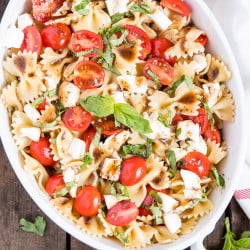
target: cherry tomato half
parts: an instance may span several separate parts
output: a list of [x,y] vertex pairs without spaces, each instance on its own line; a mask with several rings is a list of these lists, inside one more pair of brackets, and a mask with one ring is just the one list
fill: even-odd
[[46,184],[45,188],[48,194],[52,197],[53,197],[53,194],[60,191],[61,189],[65,187],[65,183],[63,177],[63,176],[57,174],[53,174],[55,175],[51,176]]
[[95,124],[96,127],[100,127],[102,129],[101,133],[103,134],[101,135],[108,136],[120,133],[122,130],[121,128],[117,128],[115,125],[115,123],[113,119],[106,119],[108,120],[97,121]]
[[40,33],[38,29],[34,26],[28,26],[23,29],[24,37],[24,38],[20,48],[22,52],[25,50],[33,52],[35,52],[39,55],[41,54],[42,48],[42,41]]
[[32,157],[39,161],[42,165],[47,166],[52,166],[56,164],[56,161],[53,160],[53,156],[51,152],[49,137],[40,137],[39,141],[32,141],[30,145],[30,153]]
[[205,47],[208,42],[208,38],[207,35],[203,34],[202,34],[194,41],[200,43],[201,44]]
[[175,115],[172,120],[172,125],[178,125],[176,124],[180,121],[183,121],[184,119],[182,115],[180,114],[175,114]]
[[214,124],[213,130],[210,125],[209,123],[206,129],[203,134],[203,136],[207,139],[209,139],[216,142],[217,144],[219,143],[220,145],[221,141],[221,136],[219,131],[217,127]]
[[39,22],[43,22],[43,23],[47,21],[51,18],[53,13],[59,8],[62,6],[65,0],[34,0],[32,4],[33,16],[35,20]]
[[[72,40],[72,48],[74,52],[81,52],[89,50],[95,48],[102,51],[103,49],[103,43],[102,38],[100,35],[88,30],[80,30],[73,33]],[[97,52],[93,52],[85,56],[92,57],[94,57],[98,55],[98,53]]]
[[38,111],[41,111],[46,109],[46,105],[48,105],[48,102],[45,100],[39,104],[37,108]]
[[140,28],[133,25],[124,25],[125,29],[127,29],[129,33],[127,37],[127,40],[130,41],[141,40],[141,44],[142,48],[141,57],[140,55],[139,59],[144,60],[149,53],[150,55],[151,49],[151,45],[150,40],[147,34]]
[[92,126],[88,128],[84,133],[81,138],[85,143],[86,144],[85,149],[86,152],[89,152],[89,148],[95,136],[96,132],[96,131],[95,127],[92,127]]
[[130,186],[134,185],[143,179],[146,174],[147,167],[146,165],[146,161],[141,157],[137,156],[133,156],[131,157],[126,159],[122,161],[121,168],[120,178],[119,179],[120,181],[123,185]]
[[138,215],[139,211],[135,204],[133,202],[125,200],[124,200],[117,203],[108,210],[107,217],[106,217],[108,222],[113,225],[118,226],[125,226],[127,225],[134,220],[135,220]]
[[162,85],[169,85],[171,82],[173,78],[173,69],[172,67],[165,59],[161,58],[151,58],[147,60],[143,68],[143,72],[146,77],[151,80],[155,80],[150,76],[149,71],[154,74]]
[[81,89],[89,89],[96,88],[100,87],[103,83],[104,81],[105,73],[103,69],[100,65],[93,61],[81,61],[76,65],[74,73],[74,79],[73,77],[74,84],[80,88]]
[[77,195],[74,202],[74,207],[78,213],[84,216],[89,217],[95,216],[98,212],[99,209],[101,205],[101,197],[100,193],[96,187],[92,186],[84,186],[77,194]]
[[187,19],[190,15],[190,11],[191,12],[190,8],[184,1],[180,0],[161,0],[160,5],[165,8],[167,8],[177,13],[186,17]]
[[71,32],[70,28],[66,25],[62,23],[57,23],[55,24],[49,25],[44,28],[41,32],[42,40],[44,46],[46,47],[50,47],[54,50],[57,50],[66,48],[70,40],[71,36]]
[[151,40],[151,52],[153,57],[164,58],[165,58],[165,54],[164,54],[166,50],[173,46],[172,42],[163,37],[158,37]]
[[184,164],[184,165],[182,168],[193,172],[199,176],[201,178],[205,176],[208,176],[210,172],[210,162],[206,155],[203,154],[203,153],[196,151],[192,151],[194,152],[189,152],[182,160]]
[[84,132],[89,126],[92,120],[92,118],[91,114],[80,106],[74,106],[76,107],[71,107],[67,109],[63,115],[62,119],[66,127],[71,130],[80,132]]
[[157,192],[161,192],[162,193],[167,194],[167,190],[165,189],[157,190],[153,188],[149,185],[146,186],[147,190],[147,194],[143,202],[143,205],[147,206],[151,206],[153,204],[154,200],[155,200],[153,196],[150,195],[150,192],[153,191],[157,193]]

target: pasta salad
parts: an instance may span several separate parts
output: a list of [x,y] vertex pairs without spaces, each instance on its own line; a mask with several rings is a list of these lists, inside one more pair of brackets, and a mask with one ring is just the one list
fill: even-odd
[[214,188],[225,185],[223,177],[220,173],[219,164],[227,155],[226,143],[223,138],[223,122],[233,122],[235,114],[234,99],[226,83],[232,75],[222,59],[208,52],[206,48],[210,38],[207,34],[193,23],[191,9],[185,1],[177,0],[120,0],[93,1],[87,0],[33,0],[31,12],[20,15],[15,25],[11,25],[6,32],[6,55],[3,65],[6,83],[1,91],[1,100],[9,112],[11,130],[22,159],[24,170],[34,175],[40,188],[44,191],[55,208],[84,232],[99,237],[114,237],[128,248],[138,248],[157,243],[169,243],[191,232],[201,217],[207,214],[214,207],[208,196]]

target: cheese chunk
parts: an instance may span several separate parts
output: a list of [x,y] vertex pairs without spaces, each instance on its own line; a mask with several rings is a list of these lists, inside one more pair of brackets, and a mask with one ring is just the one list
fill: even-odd
[[162,210],[166,213],[171,212],[178,206],[179,202],[170,196],[166,194],[159,192],[157,193],[160,198],[162,202]]
[[106,0],[105,3],[106,3],[106,7],[107,7],[109,15],[112,16],[117,13],[122,13],[127,12],[128,8],[128,6],[129,0]]
[[28,26],[29,26],[33,25],[34,21],[31,15],[27,13],[25,13],[23,14],[19,16],[18,15],[17,24],[18,29],[22,30]]
[[76,104],[80,96],[80,90],[75,84],[68,82],[63,82],[60,86],[58,92],[59,99],[60,101],[64,106],[65,107],[69,107],[76,106]]
[[166,213],[163,215],[163,219],[165,224],[170,232],[170,233],[174,234],[178,232],[178,231],[181,227],[182,223],[181,224],[181,220],[178,214],[174,213]]
[[201,185],[200,184],[200,177],[196,174],[191,171],[182,169],[181,168],[180,173],[182,178],[184,182],[185,188],[188,189],[200,189]]
[[177,130],[181,131],[180,132],[179,136],[178,134],[178,139],[181,140],[191,139],[192,140],[196,142],[199,141],[200,137],[200,129],[199,125],[194,123],[190,120],[184,120],[186,121],[182,121],[178,122],[177,126]]
[[204,93],[205,99],[207,103],[210,108],[221,98],[222,94],[221,87],[220,89],[220,85],[217,81],[216,83],[211,83],[203,84],[202,86],[204,90]]
[[24,38],[24,33],[19,29],[14,26],[12,26],[8,28],[4,35],[3,42],[4,46],[6,46],[8,48],[20,48]]
[[119,91],[116,91],[113,95],[113,96],[115,103],[127,103],[124,97],[123,92]]
[[76,159],[80,159],[83,158],[85,151],[86,144],[85,143],[83,140],[76,138],[74,138],[70,144],[68,148],[68,152],[72,157],[72,158]]
[[34,107],[33,108],[32,104],[26,104],[24,107],[24,111],[30,120],[34,122],[38,120],[37,119],[40,117],[40,114],[38,110]]
[[40,128],[34,127],[30,127],[26,128],[21,128],[20,133],[21,131],[21,136],[23,137],[27,137],[33,141],[38,141],[40,137],[40,132],[41,134]]
[[162,8],[157,8],[155,12],[151,14],[149,14],[150,17],[155,24],[159,29],[163,31],[167,29],[172,23],[172,21],[171,21],[163,10]]

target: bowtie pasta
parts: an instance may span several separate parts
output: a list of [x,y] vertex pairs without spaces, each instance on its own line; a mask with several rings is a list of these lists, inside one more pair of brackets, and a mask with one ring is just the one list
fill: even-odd
[[219,169],[219,162],[228,155],[222,131],[224,121],[233,123],[235,112],[234,101],[227,84],[231,76],[230,70],[220,58],[209,53],[205,48],[210,39],[205,31],[195,26],[191,19],[191,10],[185,2],[177,0],[178,6],[167,0],[155,1],[151,0],[139,1],[128,0],[116,1],[71,1],[67,0],[47,1],[33,0],[31,13],[19,15],[16,26],[11,26],[8,33],[14,32],[17,38],[15,42],[6,42],[7,50],[3,65],[6,82],[1,91],[1,99],[9,113],[13,137],[23,159],[23,169],[35,175],[39,186],[59,212],[72,221],[85,232],[94,236],[114,237],[127,247],[138,248],[157,243],[169,243],[192,231],[201,216],[205,215],[214,207],[208,196],[216,186],[224,186],[224,180]]

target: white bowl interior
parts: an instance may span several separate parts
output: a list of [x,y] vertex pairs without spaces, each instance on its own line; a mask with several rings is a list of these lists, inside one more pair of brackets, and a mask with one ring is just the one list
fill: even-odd
[[[230,200],[236,187],[237,181],[243,165],[246,141],[245,137],[246,127],[245,97],[241,80],[236,63],[227,41],[222,31],[213,15],[203,1],[199,0],[186,0],[192,10],[192,17],[195,24],[207,32],[209,39],[209,50],[212,54],[220,56],[229,66],[232,72],[232,79],[227,83],[232,92],[235,100],[236,108],[236,119],[234,123],[226,123],[224,127],[224,134],[228,150],[228,158],[223,162],[222,171],[226,181],[226,185],[225,189],[218,188],[214,190],[211,196],[214,206],[212,212],[202,218],[192,233],[182,237],[173,243],[165,246],[169,249],[183,249],[202,239],[213,230],[215,224],[222,214]],[[79,240],[97,249],[114,249],[112,250],[124,249],[120,244],[110,239],[103,238],[99,239],[93,237],[86,234],[80,230],[70,221],[59,214],[49,202],[48,197],[39,188],[33,176],[23,171],[20,162],[17,150],[12,138],[9,125],[8,115],[2,103],[0,101],[0,112],[2,121],[0,133],[2,142],[11,164],[18,178],[26,190],[35,202],[48,216],[53,221],[63,229]],[[29,1],[11,0],[2,19],[0,30],[0,39],[2,39],[4,32],[10,23],[14,23],[18,15],[30,9]],[[1,62],[4,57],[5,50],[2,46],[2,41],[0,41],[0,86],[3,86],[4,82]],[[158,250],[162,249],[163,245],[157,244],[147,247],[153,250]]]

